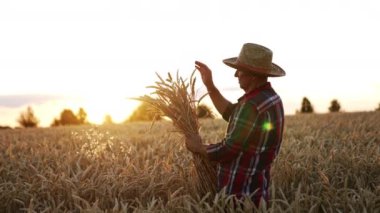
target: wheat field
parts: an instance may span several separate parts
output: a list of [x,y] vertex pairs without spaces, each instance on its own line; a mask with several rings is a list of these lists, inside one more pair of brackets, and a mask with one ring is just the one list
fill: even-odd
[[[247,200],[240,208],[232,210],[232,198],[222,192],[212,197],[208,196],[200,197],[194,187],[194,168],[192,164],[192,155],[185,149],[183,140],[179,134],[173,131],[172,123],[165,121],[159,121],[150,128],[150,123],[132,123],[125,125],[101,126],[79,126],[33,129],[0,130],[0,212],[235,212],[243,212],[253,206]],[[380,112],[365,112],[361,113],[318,114],[286,116],[284,139],[280,153],[272,168],[271,201],[266,208],[260,208],[258,212],[380,212]],[[223,138],[226,123],[221,120],[201,120],[201,135],[209,143],[214,143]]]

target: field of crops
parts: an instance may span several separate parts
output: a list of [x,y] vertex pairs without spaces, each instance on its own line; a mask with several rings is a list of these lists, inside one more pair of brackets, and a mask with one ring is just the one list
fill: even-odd
[[[178,133],[173,132],[170,122],[157,122],[150,130],[150,123],[131,123],[127,125],[101,126],[80,126],[37,129],[0,130],[0,212],[17,212],[21,211],[40,212],[105,212],[228,212],[232,206],[232,198],[221,193],[214,196],[199,197],[194,189],[192,155],[184,148],[182,139]],[[259,210],[270,212],[380,212],[380,111],[366,113],[343,113],[316,115],[298,115],[286,117],[285,133],[282,148],[272,170],[271,201],[266,210]],[[220,120],[205,120],[201,122],[201,134],[210,144],[220,140],[223,136],[226,123]],[[252,204],[247,201],[241,206],[252,209]]]

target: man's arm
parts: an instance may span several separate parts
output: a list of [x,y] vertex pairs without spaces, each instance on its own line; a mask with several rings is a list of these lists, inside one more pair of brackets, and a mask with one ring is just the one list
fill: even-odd
[[215,107],[220,114],[223,114],[227,108],[231,104],[220,92],[216,87],[214,84],[212,77],[212,73],[210,69],[204,64],[196,60],[195,65],[196,69],[200,72],[202,79],[202,80],[208,91],[210,97]]

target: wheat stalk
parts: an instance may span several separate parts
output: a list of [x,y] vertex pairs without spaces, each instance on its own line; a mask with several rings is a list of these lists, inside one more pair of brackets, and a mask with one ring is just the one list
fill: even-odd
[[[150,95],[152,96],[146,95],[136,99],[147,103],[153,107],[156,111],[156,113],[162,114],[171,119],[177,131],[186,136],[199,135],[199,130],[200,126],[196,112],[196,109],[199,103],[207,94],[196,100],[195,86],[196,80],[195,75],[195,69],[190,76],[189,82],[180,77],[177,70],[177,72],[175,80],[169,72],[168,77],[164,80],[157,72],[156,74],[160,81],[156,81],[154,86],[148,86],[148,87],[156,90]],[[216,170],[209,160],[202,157],[199,154],[193,153],[193,162],[196,169],[196,175],[198,180],[197,187],[198,192],[203,195],[209,193],[214,194],[216,191]]]

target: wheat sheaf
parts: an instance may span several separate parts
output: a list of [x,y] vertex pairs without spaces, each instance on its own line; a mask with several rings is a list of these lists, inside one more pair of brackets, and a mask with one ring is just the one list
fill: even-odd
[[[148,103],[158,115],[164,115],[171,119],[176,130],[185,136],[198,135],[200,126],[197,115],[197,107],[201,101],[207,94],[203,95],[198,99],[196,99],[195,85],[196,81],[195,75],[195,69],[188,80],[180,77],[178,72],[178,70],[174,79],[169,72],[167,78],[164,80],[157,72],[156,74],[160,81],[155,81],[155,85],[146,87],[156,90],[150,94],[152,95],[145,95],[135,99]],[[216,168],[209,160],[193,152],[193,162],[195,167],[197,184],[196,182],[196,188],[199,194],[204,195],[208,193],[215,194],[216,190]]]

